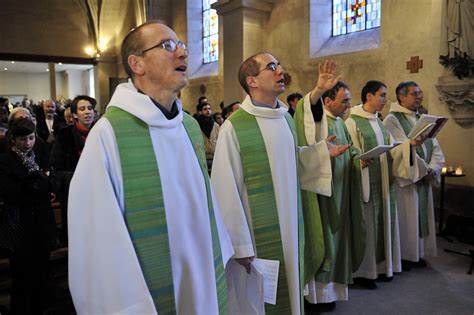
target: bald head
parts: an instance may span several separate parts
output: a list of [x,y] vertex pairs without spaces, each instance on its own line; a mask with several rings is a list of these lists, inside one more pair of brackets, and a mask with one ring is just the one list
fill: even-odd
[[52,100],[45,100],[43,103],[43,110],[47,118],[50,119],[53,117],[56,110],[56,105],[54,101]]
[[247,77],[252,76],[254,76],[258,74],[260,65],[259,64],[257,60],[257,56],[264,54],[263,52],[260,52],[254,55],[253,55],[245,60],[241,65],[239,69],[238,76],[239,83],[247,94],[250,94],[249,88],[247,83],[246,81]]
[[131,30],[125,37],[122,43],[121,49],[122,61],[123,66],[128,76],[133,80],[134,78],[134,73],[129,64],[128,60],[130,55],[141,55],[141,51],[144,49],[143,44],[143,32],[148,26],[156,24],[166,26],[163,21],[157,20],[153,20],[144,23]]

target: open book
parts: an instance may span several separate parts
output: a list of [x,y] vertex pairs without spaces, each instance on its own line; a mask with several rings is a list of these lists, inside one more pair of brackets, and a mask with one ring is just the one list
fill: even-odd
[[396,142],[390,145],[379,145],[364,153],[359,156],[361,160],[366,160],[371,159],[377,157],[386,152],[397,146],[402,143]]
[[429,115],[423,114],[417,122],[411,131],[408,135],[408,139],[425,138],[431,138],[435,137],[446,123],[448,119],[447,117],[440,117]]

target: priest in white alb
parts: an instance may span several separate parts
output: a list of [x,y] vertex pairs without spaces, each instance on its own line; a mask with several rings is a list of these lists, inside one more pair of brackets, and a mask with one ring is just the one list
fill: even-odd
[[[324,241],[317,250],[322,256],[322,263],[308,284],[309,293],[306,297],[308,311],[317,311],[334,309],[337,301],[348,301],[348,284],[352,284],[352,272],[358,268],[364,254],[365,238],[365,229],[362,217],[362,205],[360,191],[360,161],[355,158],[358,152],[352,148],[340,155],[331,159],[332,173],[332,195],[329,197],[302,190],[303,198],[303,209],[319,208],[321,216],[321,225],[316,225],[317,229],[323,231]],[[326,138],[330,135],[336,135],[338,143],[351,144],[350,136],[345,126],[343,117],[351,110],[351,94],[348,86],[340,80],[334,87],[326,91],[322,96],[317,106],[311,105],[309,97],[303,99],[297,107],[294,117],[298,135],[299,145],[305,145],[312,144]],[[308,228],[318,222],[307,224]]]
[[[413,163],[416,154],[415,147],[419,141],[407,139],[390,151],[370,160],[361,160],[362,197],[364,205],[363,213],[366,229],[366,243],[364,257],[360,266],[354,274],[354,282],[368,289],[373,289],[377,287],[375,279],[379,278],[385,281],[391,281],[394,272],[401,272],[400,238],[399,233],[398,215],[395,197],[395,190],[393,176],[406,179],[413,179],[418,177],[417,163]],[[395,142],[389,131],[384,126],[378,115],[387,102],[387,86],[382,82],[373,80],[366,83],[362,90],[361,95],[363,104],[352,108],[350,117],[345,122],[354,147],[363,153],[380,145],[391,145]]]
[[[234,258],[227,267],[226,272],[229,277],[229,308],[231,314],[303,314],[302,303],[304,279],[303,253],[304,244],[303,216],[300,197],[300,183],[302,188],[328,195],[331,193],[331,175],[330,156],[340,154],[346,150],[348,146],[336,146],[325,140],[306,147],[298,147],[292,118],[287,112],[287,107],[277,98],[285,90],[284,77],[284,69],[270,53],[259,53],[250,57],[241,64],[239,71],[239,83],[248,94],[241,106],[221,127],[213,163],[212,182],[224,222],[229,232],[235,253]],[[263,301],[257,297],[261,292],[259,283],[251,282],[242,289],[241,283],[245,283],[248,271],[251,280],[252,262],[254,258],[276,260],[280,262],[276,302],[275,306],[266,302],[263,311]],[[338,79],[333,77],[335,67],[334,63],[327,62],[321,66],[317,86],[309,93],[314,105],[325,90],[334,86]],[[300,181],[298,177],[298,167],[300,171]]]
[[[413,267],[423,267],[427,265],[423,258],[427,256],[436,256],[436,237],[432,185],[439,185],[441,170],[445,163],[445,159],[438,141],[434,138],[425,140],[423,144],[417,147],[416,162],[419,168],[419,176],[413,180],[396,177],[397,202],[399,217],[401,252],[403,270],[409,270]],[[391,104],[390,112],[384,120],[384,124],[396,140],[400,142],[407,140],[410,132],[417,122],[420,116],[418,110],[422,101],[422,91],[415,81],[403,81],[396,88],[397,103]]]
[[185,45],[170,28],[158,21],[150,21],[134,29],[126,36],[122,45],[123,65],[132,80],[118,86],[107,107],[107,111],[90,132],[70,186],[69,199],[69,287],[77,314],[227,314],[227,289],[224,267],[233,252],[229,237],[222,222],[208,179],[203,140],[199,126],[193,118],[184,113],[177,94],[187,84],[186,63],[187,53]]

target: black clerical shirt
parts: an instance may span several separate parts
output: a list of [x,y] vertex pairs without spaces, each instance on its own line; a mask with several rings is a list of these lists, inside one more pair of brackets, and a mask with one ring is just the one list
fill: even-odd
[[[150,99],[157,108],[160,109],[160,110],[167,119],[170,120],[176,117],[179,113],[178,107],[177,106],[176,101],[174,102],[170,111],[169,111],[162,105],[150,97]],[[137,89],[138,92],[142,94],[146,95],[144,92],[139,89]]]

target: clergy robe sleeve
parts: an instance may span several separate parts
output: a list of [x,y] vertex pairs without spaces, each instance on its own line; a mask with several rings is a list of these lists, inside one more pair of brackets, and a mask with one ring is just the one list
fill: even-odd
[[237,137],[230,121],[226,121],[221,127],[219,132],[219,136],[213,162],[212,174],[211,181],[221,213],[222,218],[230,236],[235,253],[234,258],[250,257],[255,255],[253,245],[249,222],[247,222],[247,216],[250,217],[247,195],[246,189],[244,184],[242,164],[240,157],[240,149]]
[[433,149],[429,166],[432,169],[436,172],[436,179],[431,183],[437,186],[441,185],[440,184],[441,176],[441,172],[442,168],[445,164],[445,158],[439,143],[436,138],[433,138]]
[[301,186],[301,189],[327,196],[331,196],[331,187],[332,173],[330,155],[325,140],[306,146],[299,147],[299,174]]
[[123,217],[123,190],[121,180],[121,169],[116,166],[120,164],[114,135],[109,123],[106,119],[101,119],[91,131],[71,183],[70,187],[68,215],[69,241],[69,286],[76,310],[80,314],[108,314],[112,313],[129,314],[156,314],[155,308],[147,287],[127,229]]
[[299,176],[301,189],[327,196],[331,196],[332,190],[331,184],[332,176],[331,162],[329,152],[325,140],[327,136],[327,121],[321,101],[316,105],[312,106],[310,100],[310,94],[309,92],[299,104],[302,108],[303,114],[303,118],[300,123],[304,123],[304,136],[308,145],[299,147]]
[[[383,122],[384,124],[391,134],[391,142],[395,141],[403,143],[390,151],[393,158],[393,173],[400,187],[404,187],[412,184],[422,179],[427,174],[428,166],[425,161],[416,154],[416,147],[412,147],[409,142],[411,140],[406,137],[403,128],[396,117],[392,115],[388,115]],[[410,164],[410,154],[414,161],[412,167]]]
[[[394,148],[389,151],[391,156],[393,160],[392,169],[392,173],[395,177],[407,180],[416,181],[419,176],[419,162],[410,163],[412,157],[415,161],[417,158],[416,151],[415,147],[410,145],[410,139],[405,139],[401,144]],[[390,134],[390,144],[395,142],[394,138]]]

